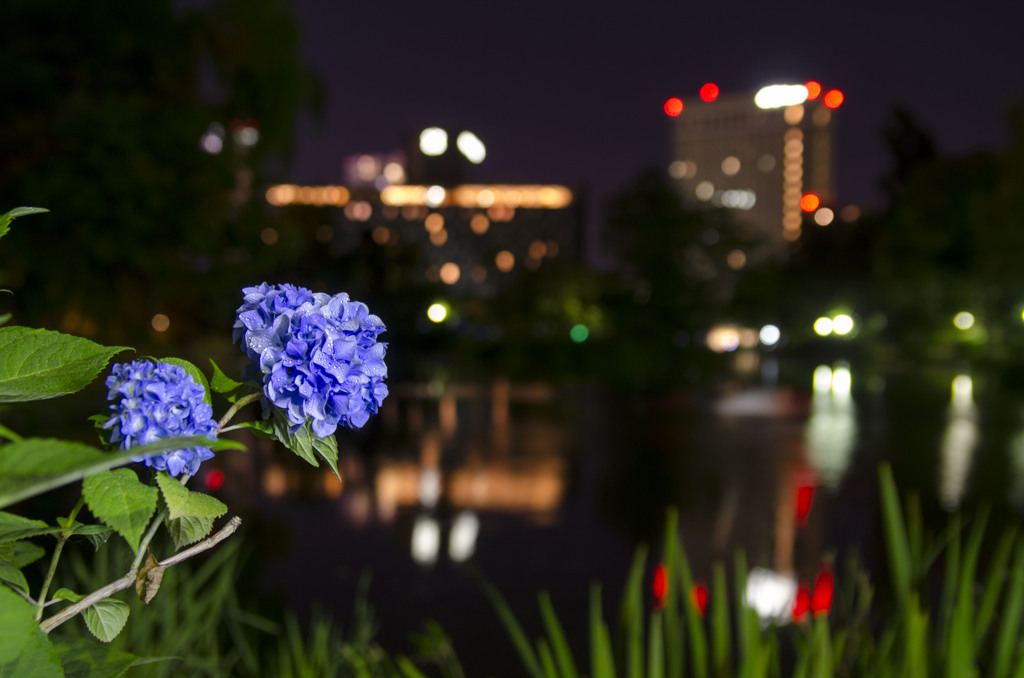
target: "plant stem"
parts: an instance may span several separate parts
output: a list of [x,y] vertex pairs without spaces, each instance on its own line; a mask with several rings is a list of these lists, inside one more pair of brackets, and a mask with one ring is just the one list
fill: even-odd
[[168,515],[168,511],[165,509],[158,514],[150,526],[140,543],[138,549],[135,559],[131,567],[131,571],[137,571],[143,561],[147,548],[154,537],[161,524]]
[[[131,570],[123,576],[83,598],[40,623],[41,630],[48,633],[96,603],[134,585],[138,575],[137,566],[133,566]],[[186,559],[212,548],[233,534],[241,524],[241,519],[235,516],[218,532],[186,550],[179,553],[157,564],[158,567],[169,567],[181,562]]]
[[262,392],[254,392],[241,398],[232,405],[218,423],[218,430],[223,429],[226,425],[241,408],[257,400],[263,396]]
[[84,497],[82,497],[75,506],[67,519],[64,529],[60,534],[45,578],[38,597],[35,618],[37,622],[41,620],[49,588],[55,575],[57,564],[61,555],[63,548],[69,537],[75,519],[84,505]]

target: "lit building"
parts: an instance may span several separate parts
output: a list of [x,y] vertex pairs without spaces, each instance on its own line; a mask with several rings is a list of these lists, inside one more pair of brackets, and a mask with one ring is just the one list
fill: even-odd
[[[535,270],[556,260],[577,259],[582,253],[581,202],[571,189],[560,185],[512,185],[461,183],[464,171],[452,171],[459,166],[449,151],[447,133],[439,128],[428,128],[419,135],[419,148],[411,147],[404,153],[354,156],[343,161],[347,185],[317,186],[278,185],[268,188],[265,199],[273,206],[310,205],[332,208],[324,242],[342,240],[354,244],[368,234],[377,246],[413,245],[418,248],[422,281],[445,284],[460,293],[488,297],[525,270]],[[477,136],[463,131],[451,145],[462,159],[473,165],[482,161],[486,151]]]
[[721,93],[716,85],[707,82],[696,97],[684,101],[674,97],[665,102],[664,112],[672,118],[672,160],[668,171],[683,195],[695,202],[734,210],[738,222],[753,227],[763,244],[749,256],[748,264],[784,257],[787,243],[799,239],[806,212],[818,225],[827,226],[835,216],[835,109],[842,105],[843,95],[839,90],[825,90],[815,81],[800,85],[778,85],[764,88],[755,95]]

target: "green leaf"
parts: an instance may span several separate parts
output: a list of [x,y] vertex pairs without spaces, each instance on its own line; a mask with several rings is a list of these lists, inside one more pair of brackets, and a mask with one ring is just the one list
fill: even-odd
[[124,537],[131,547],[133,551],[137,552],[140,540],[156,508],[158,496],[157,490],[140,482],[132,469],[116,469],[89,476],[83,482],[83,497],[93,514]]
[[[243,383],[234,380],[226,376],[216,363],[211,358],[210,362],[213,368],[212,377],[210,383],[212,390],[218,394],[227,395],[243,386]],[[229,398],[229,401],[234,402],[234,399]]]
[[11,313],[6,313],[2,315],[0,315],[0,325],[6,324],[10,319],[11,319],[12,315]]
[[35,620],[35,608],[17,594],[0,586],[0,676],[43,678],[62,675],[56,651]]
[[187,517],[167,521],[168,529],[177,549],[179,549],[199,541],[209,535],[212,530],[215,518],[211,517]]
[[184,517],[217,518],[227,513],[227,506],[215,498],[199,492],[190,491],[174,478],[164,472],[159,472],[157,476],[157,481],[169,511],[168,517],[172,520]]
[[213,450],[245,450],[244,444],[228,439],[212,440],[202,437],[167,438],[144,446],[107,453],[85,444],[55,439],[31,438],[0,447],[0,508],[76,481],[93,474],[130,463],[134,457],[150,456],[169,450],[200,446],[208,447]]
[[7,563],[0,563],[0,582],[4,582],[16,590],[27,594],[29,591],[29,586],[24,576],[20,570],[12,565]]
[[0,544],[36,536],[59,533],[61,529],[48,526],[45,522],[31,519],[7,512],[0,511]]
[[19,207],[13,209],[6,213],[0,216],[0,238],[8,233],[10,224],[15,218],[32,214],[48,212],[50,211],[44,208],[30,207]]
[[75,603],[82,599],[84,596],[76,593],[67,588],[61,587],[52,595],[52,600],[63,600]]
[[290,432],[292,425],[284,410],[272,406],[271,411],[269,433],[266,420],[259,424],[253,423],[250,427],[257,433],[277,440],[300,457],[315,467],[320,466],[316,456],[323,458],[329,465],[335,474],[340,478],[337,468],[338,451],[336,437],[332,435],[325,438],[319,438],[312,433],[311,423],[308,419],[295,433]]
[[52,398],[77,392],[92,382],[113,356],[130,348],[126,347],[106,347],[83,338],[52,331],[15,326],[0,328],[0,402],[21,402]]
[[539,596],[539,605],[542,617],[559,670],[560,674],[564,678],[577,678],[578,672],[562,626],[555,611],[549,595],[545,590]]
[[210,385],[206,377],[203,373],[195,364],[183,359],[172,357],[165,357],[163,358],[151,358],[152,360],[182,367],[188,375],[192,377],[194,381],[204,389],[204,403],[213,406]]
[[29,541],[17,541],[0,546],[0,560],[21,569],[43,557],[46,553],[45,549],[34,543]]
[[56,647],[66,678],[116,678],[123,675],[136,661],[137,657],[126,652],[98,644],[85,638],[77,638],[65,643],[57,643]]
[[108,598],[97,602],[83,611],[82,615],[88,629],[99,640],[106,643],[111,642],[121,631],[124,627],[130,612],[129,604]]

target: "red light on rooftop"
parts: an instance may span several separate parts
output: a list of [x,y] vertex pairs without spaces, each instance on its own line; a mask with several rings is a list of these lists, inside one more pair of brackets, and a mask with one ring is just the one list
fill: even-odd
[[700,90],[699,93],[701,99],[706,102],[711,102],[718,98],[719,92],[719,87],[715,84],[710,82],[703,85]]
[[820,200],[819,196],[813,193],[806,193],[800,200],[799,205],[804,212],[814,212],[820,205]]
[[843,93],[839,90],[833,89],[824,94],[823,101],[825,106],[830,109],[836,109],[843,103],[845,98]]
[[812,100],[816,99],[821,93],[822,89],[821,85],[816,81],[808,81],[805,85],[808,92],[807,99]]
[[672,97],[665,101],[663,108],[666,114],[671,117],[677,117],[683,111],[684,105],[682,100],[677,97]]

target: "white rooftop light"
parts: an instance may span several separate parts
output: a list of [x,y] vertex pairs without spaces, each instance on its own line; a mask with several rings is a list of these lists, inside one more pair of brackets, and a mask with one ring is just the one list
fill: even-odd
[[428,156],[437,156],[442,154],[447,150],[448,144],[448,136],[446,131],[437,127],[431,127],[423,130],[420,135],[419,144],[421,152]]
[[468,131],[464,131],[458,134],[456,143],[457,147],[462,154],[474,164],[479,164],[485,159],[486,151],[484,144],[476,135]]
[[799,104],[807,100],[808,94],[807,88],[803,85],[770,85],[759,90],[755,96],[755,103],[759,108],[766,109],[777,108]]

